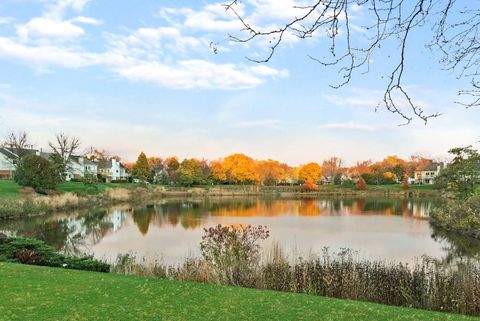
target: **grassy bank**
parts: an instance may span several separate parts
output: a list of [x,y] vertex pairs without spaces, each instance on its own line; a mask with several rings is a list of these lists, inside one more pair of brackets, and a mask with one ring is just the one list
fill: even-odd
[[313,296],[199,284],[195,283],[133,277],[12,264],[0,263],[0,321],[31,320],[44,321],[68,320],[212,320],[407,320],[478,320],[464,316],[431,312],[406,308],[399,308],[367,303],[333,299]]
[[[366,191],[359,191],[354,188],[346,188],[337,186],[329,185],[320,186],[319,190],[314,192],[304,193],[300,185],[288,186],[268,186],[238,185],[215,185],[190,187],[149,185],[148,188],[162,188],[168,194],[180,193],[218,195],[252,195],[275,194],[289,193],[310,195],[349,194],[357,194],[361,195],[375,193],[373,194],[383,193],[399,195],[409,195],[409,193],[415,196],[422,192],[439,195],[439,191],[435,190],[429,185],[412,185],[409,190],[403,191],[400,184],[393,185],[370,185]],[[63,193],[73,193],[81,195],[91,195],[104,193],[107,189],[114,188],[122,188],[131,189],[138,188],[139,184],[127,183],[98,183],[97,188],[93,189],[80,182],[63,182],[58,187],[58,192]],[[0,180],[0,199],[5,198],[9,199],[22,197],[21,187],[12,180]]]
[[254,186],[250,185],[240,186],[231,185],[213,186],[186,187],[151,185],[143,185],[127,183],[100,183],[95,190],[79,182],[65,182],[59,185],[58,192],[48,196],[23,191],[14,181],[0,180],[0,219],[9,219],[39,215],[51,212],[84,208],[108,206],[126,202],[134,204],[147,201],[153,201],[160,198],[179,197],[243,197],[250,196],[288,198],[343,197],[360,197],[415,198],[434,198],[442,195],[439,191],[430,189],[421,189],[404,191],[396,186],[371,188],[365,191],[360,191],[349,188],[341,188],[333,186],[322,186],[317,192],[303,192],[301,186]]

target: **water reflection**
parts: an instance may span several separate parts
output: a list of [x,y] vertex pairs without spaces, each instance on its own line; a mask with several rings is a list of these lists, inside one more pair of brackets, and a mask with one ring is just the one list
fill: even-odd
[[71,254],[91,253],[100,258],[114,259],[117,254],[133,251],[146,256],[162,255],[167,262],[178,262],[188,253],[198,254],[198,244],[204,227],[216,224],[262,224],[268,226],[274,239],[280,242],[293,256],[298,249],[319,252],[324,245],[334,248],[348,247],[360,250],[366,256],[381,259],[392,259],[410,262],[416,257],[426,254],[448,261],[456,260],[466,257],[478,257],[480,252],[480,242],[432,228],[425,219],[435,200],[357,199],[345,199],[341,198],[289,200],[246,198],[195,199],[165,200],[142,207],[123,206],[107,209],[96,209],[14,221],[0,222],[0,231],[44,240],[58,250]]

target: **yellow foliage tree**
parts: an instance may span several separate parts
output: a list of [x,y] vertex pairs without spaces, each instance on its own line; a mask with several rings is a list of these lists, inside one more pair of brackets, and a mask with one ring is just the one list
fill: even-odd
[[312,162],[301,167],[298,174],[300,180],[304,182],[308,179],[310,179],[314,182],[318,182],[320,179],[322,174],[322,170],[320,166],[316,163]]
[[251,158],[243,154],[234,154],[227,157],[223,160],[222,164],[225,170],[226,175],[228,182],[232,183],[243,184],[250,184],[258,182],[258,176],[256,170],[255,161]]
[[286,180],[286,171],[284,165],[277,161],[269,159],[265,161],[259,161],[257,164],[257,171],[258,177],[261,183],[265,185],[275,185],[284,180]]
[[227,180],[227,176],[224,168],[221,161],[213,161],[211,162],[210,163],[210,170],[212,178],[214,182],[219,183],[226,182]]

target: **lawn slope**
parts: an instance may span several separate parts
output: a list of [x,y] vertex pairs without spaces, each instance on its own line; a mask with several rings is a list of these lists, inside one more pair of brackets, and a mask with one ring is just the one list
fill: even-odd
[[165,320],[339,320],[344,321],[355,320],[477,320],[468,317],[372,304],[304,295],[228,287],[173,281],[68,270],[0,263],[0,321],[29,320],[44,321],[68,320],[72,321],[85,320],[114,320],[118,321]]

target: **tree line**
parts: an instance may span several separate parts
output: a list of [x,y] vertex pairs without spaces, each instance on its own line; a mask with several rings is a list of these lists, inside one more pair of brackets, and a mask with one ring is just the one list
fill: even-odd
[[358,162],[353,166],[347,167],[342,159],[338,157],[331,157],[320,163],[312,162],[299,166],[292,166],[273,159],[258,160],[241,153],[233,154],[221,159],[210,161],[203,159],[189,158],[181,161],[173,156],[164,158],[158,157],[148,157],[143,151],[138,157],[136,162],[125,163],[126,168],[130,171],[134,179],[166,185],[179,185],[186,186],[219,184],[264,185],[269,186],[295,184],[302,184],[308,181],[314,184],[331,184],[340,185],[361,178],[368,184],[394,184],[399,183],[406,177],[412,177],[417,169],[431,163],[430,159],[420,156],[411,156],[407,161],[396,156],[387,156],[382,161],[374,162],[370,160]]

